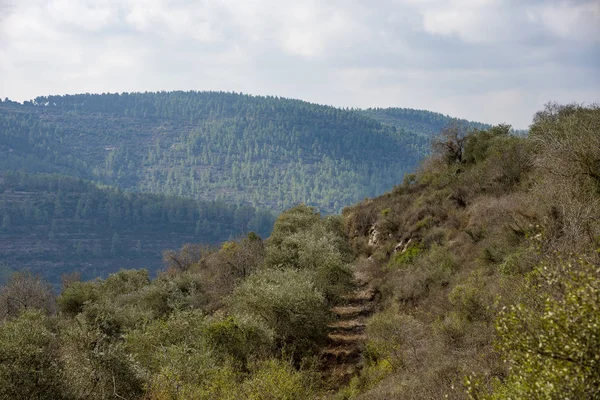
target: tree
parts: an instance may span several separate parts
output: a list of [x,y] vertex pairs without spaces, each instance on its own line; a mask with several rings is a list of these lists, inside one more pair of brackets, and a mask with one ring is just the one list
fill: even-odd
[[7,284],[0,288],[0,320],[9,317],[17,317],[23,309],[35,309],[43,311],[49,314],[56,311],[55,297],[50,284],[42,280],[39,276],[35,276],[28,272],[16,272],[10,278]]
[[592,183],[595,193],[600,193],[600,134],[600,105],[593,105],[586,107],[575,104],[563,106],[551,103],[546,105],[545,110],[538,112],[534,118],[534,123],[530,129],[530,136],[544,156],[538,159],[538,166],[556,177],[574,181],[580,185],[586,186]]
[[457,124],[451,124],[444,128],[437,137],[435,137],[432,143],[432,148],[435,156],[439,157],[449,164],[458,163],[462,163],[466,140],[466,135],[465,128]]
[[211,250],[204,245],[198,244],[186,243],[179,251],[169,250],[163,251],[163,261],[167,269],[170,270],[184,272],[188,271],[193,265],[199,263],[205,253],[209,253]]
[[120,238],[118,234],[118,233],[115,232],[112,237],[111,242],[111,255],[115,256],[116,255],[119,253],[120,249]]

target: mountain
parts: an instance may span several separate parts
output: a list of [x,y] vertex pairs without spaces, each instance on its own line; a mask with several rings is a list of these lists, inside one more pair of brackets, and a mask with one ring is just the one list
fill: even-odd
[[389,125],[372,118],[373,111],[346,110],[275,97],[259,97],[230,93],[202,92],[160,92],[156,93],[90,94],[39,97],[23,104],[7,101],[0,103],[0,170],[21,170],[27,172],[58,173],[97,181],[131,191],[167,194],[206,200],[221,200],[280,210],[301,202],[315,206],[326,212],[340,211],[343,206],[388,190],[417,165],[427,151],[430,135],[436,131],[434,125]]
[[7,172],[0,176],[0,274],[25,268],[42,276],[54,284],[60,283],[61,275],[77,271],[83,279],[103,277],[122,268],[144,267],[154,272],[162,266],[162,251],[171,248],[178,248],[187,242],[194,243],[217,244],[253,231],[264,237],[269,235],[274,219],[270,212],[257,210],[250,206],[237,206],[218,201],[199,201],[171,196],[124,192],[119,189],[104,187],[80,179],[58,175],[40,174],[31,175],[20,172]]

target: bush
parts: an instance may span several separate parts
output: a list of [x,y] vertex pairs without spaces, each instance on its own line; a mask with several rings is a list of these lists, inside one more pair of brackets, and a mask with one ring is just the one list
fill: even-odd
[[458,312],[460,312],[468,321],[483,320],[487,319],[489,316],[488,306],[486,306],[492,302],[486,302],[483,298],[483,291],[485,290],[482,286],[480,282],[475,281],[471,281],[466,283],[456,285],[449,293],[448,298],[450,302]]
[[281,213],[275,222],[270,238],[268,240],[268,245],[273,246],[278,246],[282,240],[291,235],[300,231],[307,230],[316,224],[319,224],[321,220],[320,214],[316,212],[314,208],[302,204]]
[[237,287],[229,301],[230,306],[234,313],[242,319],[247,316],[263,323],[273,332],[278,344],[282,348],[286,347],[297,356],[306,355],[324,341],[326,333],[326,326],[331,318],[328,304],[323,294],[316,285],[312,271],[286,270],[265,270],[252,275],[244,281]]
[[374,315],[367,322],[366,332],[368,339],[366,353],[373,359],[377,361],[385,360],[391,366],[394,371],[405,367],[410,364],[413,367],[422,362],[426,332],[426,328],[422,323],[411,316],[400,313],[397,307],[391,307],[384,311]]
[[[583,260],[560,260],[542,263],[530,276],[526,286],[524,300],[502,312],[497,322],[498,346],[507,360],[510,368],[508,376],[504,381],[497,381],[491,393],[486,393],[482,398],[494,399],[515,398],[554,398],[595,399],[600,397],[600,291],[600,266]],[[471,388],[473,394],[478,391]]]
[[238,397],[250,400],[294,400],[313,399],[318,385],[318,375],[311,370],[298,370],[294,369],[291,363],[274,359],[257,363],[254,367],[250,378],[244,382],[242,388],[243,396]]
[[86,303],[95,301],[99,298],[99,294],[97,284],[93,282],[73,282],[68,287],[63,290],[57,300],[60,311],[69,316],[74,316],[83,311],[83,308]]
[[396,253],[392,258],[388,264],[388,268],[400,268],[412,264],[415,260],[423,251],[423,249],[420,243],[415,243],[410,246],[403,251]]
[[57,336],[48,328],[49,321],[41,311],[27,310],[14,319],[0,324],[0,398],[20,400],[38,399],[42,400],[67,399],[64,389],[61,371],[62,367],[59,357],[59,349]]
[[70,395],[75,398],[81,398],[102,400],[109,399],[114,400],[124,398],[140,398],[143,393],[143,376],[130,354],[126,352],[121,341],[107,336],[93,326],[87,325],[83,320],[82,316],[77,316],[78,323],[70,325],[61,332],[61,356],[64,366],[64,372]]
[[262,327],[255,323],[248,321],[240,321],[231,316],[224,318],[214,318],[204,330],[204,335],[208,344],[221,359],[221,363],[232,362],[238,371],[247,372],[249,363],[252,359],[263,359],[272,354],[272,344],[271,339]]
[[209,298],[204,289],[201,275],[188,272],[184,272],[170,277],[166,275],[155,279],[151,284],[144,287],[136,293],[134,293],[121,300],[123,304],[139,306],[151,312],[154,317],[161,317],[166,316],[175,311],[179,310],[202,309],[206,308],[209,302]]

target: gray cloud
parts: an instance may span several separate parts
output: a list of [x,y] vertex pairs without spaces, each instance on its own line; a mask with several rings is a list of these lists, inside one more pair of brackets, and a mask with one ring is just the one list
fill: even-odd
[[339,106],[393,106],[422,108],[492,123],[506,122],[526,128],[533,113],[548,101],[571,102],[600,101],[600,5],[597,1],[405,0],[311,0],[282,2],[275,0],[17,0],[0,6],[0,96],[22,101],[41,94],[185,89],[242,91],[253,94],[272,94]]

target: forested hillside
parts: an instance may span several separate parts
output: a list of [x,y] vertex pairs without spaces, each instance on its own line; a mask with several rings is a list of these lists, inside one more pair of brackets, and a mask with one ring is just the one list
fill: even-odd
[[[28,172],[60,173],[98,181],[130,190],[240,203],[280,210],[302,202],[313,205],[326,212],[340,211],[344,206],[388,190],[416,166],[427,151],[430,137],[441,123],[393,125],[382,124],[357,110],[346,110],[275,97],[258,97],[229,93],[199,92],[162,92],[152,93],[52,96],[38,98],[23,105],[8,101],[0,103],[0,170],[20,170]],[[418,115],[428,113],[413,111]]]
[[491,127],[490,125],[455,118],[431,111],[402,108],[370,108],[362,111],[360,113],[387,125],[393,126],[402,131],[412,132],[427,139],[423,144],[425,147],[421,149],[425,153],[429,152],[430,139],[441,132],[444,128],[450,125],[456,125],[461,126],[465,129],[487,129]]
[[[340,211],[343,206],[388,190],[427,153],[431,137],[442,125],[456,121],[438,114],[412,110],[393,112],[393,121],[378,116],[385,110],[346,110],[275,97],[256,97],[231,93],[201,92],[162,92],[156,93],[90,94],[40,97],[22,104],[8,100],[0,101],[0,176],[4,175],[0,198],[0,218],[1,228],[0,262],[4,270],[18,270],[27,267],[56,283],[62,273],[80,269],[86,279],[105,275],[126,263],[136,267],[157,268],[161,249],[179,246],[186,241],[217,243],[244,232],[255,231],[264,236],[269,233],[270,216],[253,208],[278,211],[302,202],[328,213]],[[170,197],[135,196],[131,193],[163,194]],[[157,215],[140,220],[150,208]],[[100,190],[93,182],[108,186]],[[67,176],[88,181],[67,180]]]
[[[501,125],[482,130],[463,131],[460,126],[444,130],[433,142],[431,157],[390,192],[344,209],[342,215],[324,217],[304,204],[283,212],[276,220],[271,236],[265,241],[253,234],[211,249],[192,244],[166,254],[166,270],[153,280],[145,270],[125,270],[91,283],[67,278],[57,297],[41,279],[26,273],[15,274],[0,290],[0,398],[5,399],[303,399],[563,399],[600,399],[600,127],[600,107],[550,105],[536,115],[527,138],[512,134],[509,126]],[[369,282],[368,291],[358,289],[357,276]],[[332,364],[344,374],[331,374]]]
[[269,211],[258,211],[250,206],[237,206],[216,201],[201,201],[160,195],[129,193],[107,187],[103,188],[84,180],[58,175],[39,174],[31,175],[20,172],[7,172],[0,176],[0,271],[27,269],[41,275],[55,284],[59,284],[61,275],[78,271],[84,279],[103,277],[122,268],[143,266],[153,272],[162,267],[162,250],[178,247],[187,242],[216,244],[252,231],[264,237],[269,235],[275,217]]

